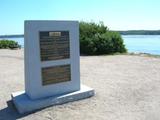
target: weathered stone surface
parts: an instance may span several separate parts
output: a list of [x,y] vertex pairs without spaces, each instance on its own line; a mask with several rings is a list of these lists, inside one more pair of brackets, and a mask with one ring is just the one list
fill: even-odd
[[65,94],[58,95],[45,98],[41,99],[33,100],[28,97],[24,91],[12,93],[12,99],[19,113],[23,114],[24,113],[31,112],[35,110],[36,110],[49,106],[53,105],[57,105],[65,103],[74,101],[90,97],[94,95],[95,94],[93,89],[84,85],[81,85],[81,89],[77,91]]

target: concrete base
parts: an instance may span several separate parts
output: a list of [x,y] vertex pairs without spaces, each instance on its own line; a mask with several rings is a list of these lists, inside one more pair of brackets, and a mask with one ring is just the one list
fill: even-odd
[[44,108],[48,106],[61,104],[74,101],[90,97],[94,95],[94,91],[93,89],[88,87],[84,85],[81,85],[81,89],[78,91],[73,92],[61,95],[54,96],[40,99],[33,100],[28,97],[24,91],[12,93],[12,95],[11,93],[12,99],[19,113],[24,114],[22,113],[27,113],[40,109]]

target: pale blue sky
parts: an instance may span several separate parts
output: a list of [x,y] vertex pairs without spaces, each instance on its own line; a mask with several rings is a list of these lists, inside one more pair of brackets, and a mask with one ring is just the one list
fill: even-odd
[[112,30],[129,30],[133,29],[136,30],[141,29],[145,29],[149,30],[153,29],[155,30],[160,29],[160,0],[0,0],[0,35],[5,34],[23,34],[24,30],[24,20],[75,20],[92,21],[96,22],[103,21],[105,25],[106,25]]

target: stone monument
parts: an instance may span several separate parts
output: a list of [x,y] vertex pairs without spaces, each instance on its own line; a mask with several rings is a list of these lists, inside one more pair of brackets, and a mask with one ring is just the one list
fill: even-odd
[[90,97],[94,95],[94,90],[91,88],[80,84],[79,51],[79,23],[76,21],[38,21],[25,21],[24,44],[24,50],[25,72],[25,91],[23,91],[12,93],[12,99],[19,113],[31,112],[35,110],[41,109],[48,106],[55,105],[78,100]]

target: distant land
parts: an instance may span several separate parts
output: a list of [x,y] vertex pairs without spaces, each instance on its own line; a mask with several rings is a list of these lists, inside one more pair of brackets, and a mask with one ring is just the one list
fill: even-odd
[[[124,31],[115,31],[118,32],[122,35],[160,35],[160,30],[128,30]],[[0,38],[5,38],[3,39],[8,38],[19,38],[24,37],[24,34],[17,34],[15,35],[0,35]]]
[[116,31],[118,32],[122,35],[160,35],[160,30],[129,30],[125,31]]
[[0,35],[0,38],[20,38],[25,36],[22,34],[17,34],[15,35]]

